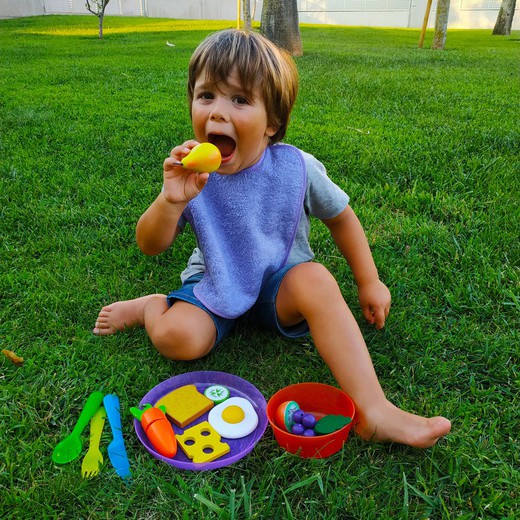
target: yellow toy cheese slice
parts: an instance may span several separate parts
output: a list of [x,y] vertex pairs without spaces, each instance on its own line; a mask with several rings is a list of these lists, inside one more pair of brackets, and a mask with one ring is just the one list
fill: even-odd
[[195,463],[205,463],[210,462],[230,452],[230,446],[222,441],[220,436],[211,426],[207,420],[188,429],[181,435],[176,436],[179,445],[186,455],[189,458]]

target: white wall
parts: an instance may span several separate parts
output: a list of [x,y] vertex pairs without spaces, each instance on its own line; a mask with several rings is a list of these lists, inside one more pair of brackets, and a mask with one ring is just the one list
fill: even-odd
[[[298,0],[299,16],[300,23],[321,24],[333,24],[355,26],[377,26],[421,28],[426,10],[427,0]],[[492,29],[495,24],[500,6],[502,0],[451,0],[448,28],[468,29]],[[434,27],[436,12],[436,0],[434,0],[432,6],[429,18],[429,27]],[[516,11],[516,15],[513,22],[513,29],[520,29],[520,5]]]
[[[298,0],[299,16],[300,23],[358,26],[400,27],[420,28],[422,26],[427,0]],[[237,20],[237,0],[109,0],[106,15],[143,16],[158,18],[225,20]],[[471,28],[492,29],[496,21],[501,0],[452,0],[448,28]],[[0,0],[0,18],[41,15],[46,14],[88,14],[84,0]],[[255,21],[260,21],[263,0],[250,0]],[[429,27],[433,27],[436,13],[436,0],[434,0],[429,19]],[[513,22],[513,30],[520,30],[520,4]]]
[[151,17],[166,18],[193,19],[224,20],[236,20],[237,16],[237,0],[191,0],[187,1],[157,0],[146,0],[146,6],[147,16]]
[[299,12],[299,23],[310,24],[340,25],[355,26],[392,27],[408,27],[409,11],[388,11],[370,12],[350,11],[334,12],[320,11],[308,12]]
[[23,0],[23,2],[19,0],[0,0],[0,18],[14,17],[37,16],[45,14],[43,4],[43,0]]

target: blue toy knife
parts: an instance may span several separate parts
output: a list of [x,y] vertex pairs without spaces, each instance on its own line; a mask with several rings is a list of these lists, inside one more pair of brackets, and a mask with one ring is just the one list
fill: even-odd
[[109,458],[117,474],[124,479],[131,476],[130,467],[123,439],[120,412],[120,404],[118,396],[113,394],[109,394],[104,397],[103,402],[113,435],[113,439],[108,447],[108,452]]

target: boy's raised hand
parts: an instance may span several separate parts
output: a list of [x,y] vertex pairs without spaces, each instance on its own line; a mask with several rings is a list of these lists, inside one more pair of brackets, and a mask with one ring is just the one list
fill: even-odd
[[358,287],[358,295],[363,314],[369,323],[375,324],[376,328],[380,329],[384,327],[385,321],[390,311],[391,299],[390,290],[378,279]]
[[191,149],[200,143],[194,140],[189,140],[179,146],[173,148],[168,158],[163,162],[164,180],[164,188],[163,193],[168,202],[173,203],[187,203],[199,194],[206,184],[209,177],[209,173],[198,173],[187,169],[177,164],[190,153]]

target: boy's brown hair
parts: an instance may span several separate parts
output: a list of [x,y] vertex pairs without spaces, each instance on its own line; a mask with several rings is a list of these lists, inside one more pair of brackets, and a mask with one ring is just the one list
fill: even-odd
[[197,48],[190,59],[188,83],[188,96],[191,110],[195,83],[201,74],[205,74],[207,80],[216,85],[220,82],[226,83],[231,73],[236,72],[246,93],[251,94],[257,89],[261,92],[266,109],[268,125],[278,129],[269,142],[273,144],[282,140],[286,133],[291,112],[297,96],[298,88],[298,74],[295,63],[290,55],[260,34],[236,29],[230,29],[210,34]]

